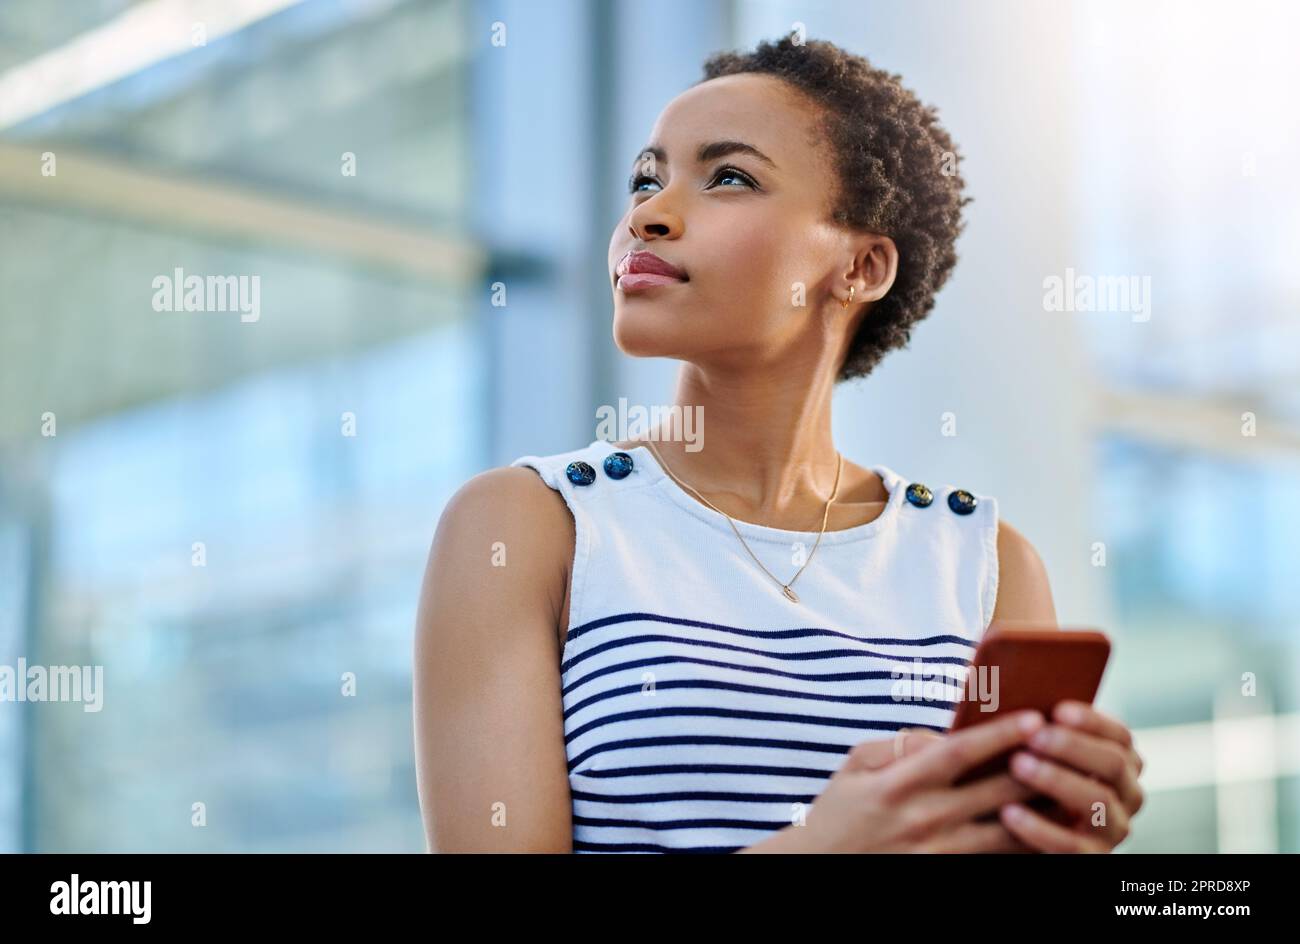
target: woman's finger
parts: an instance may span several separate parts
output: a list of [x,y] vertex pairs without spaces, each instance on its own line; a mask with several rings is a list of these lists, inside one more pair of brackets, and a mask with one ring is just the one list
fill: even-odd
[[1035,753],[1073,767],[1087,775],[1098,777],[1111,786],[1130,814],[1134,813],[1141,807],[1144,797],[1137,780],[1138,774],[1131,752],[1112,740],[1057,724],[1048,724],[1030,737],[1026,746]]
[[1060,724],[1081,730],[1115,742],[1126,748],[1132,748],[1131,732],[1120,720],[1099,711],[1092,705],[1075,700],[1063,700],[1055,705],[1052,712],[1052,720]]
[[871,771],[880,769],[907,755],[917,752],[934,741],[942,740],[942,735],[927,729],[905,728],[897,732],[893,738],[880,738],[862,742],[854,746],[847,755],[840,769],[851,771]]
[[1004,718],[979,724],[971,728],[948,734],[938,743],[903,758],[890,766],[884,773],[886,787],[906,793],[924,787],[951,783],[968,770],[1025,742],[1029,735],[1046,722],[1040,712],[1029,710],[1013,712]]
[[1021,804],[1010,804],[1002,809],[1000,820],[1010,833],[1035,850],[1043,852],[1068,853],[1093,853],[1108,852],[1111,847],[1100,838],[1079,834],[1046,819]]
[[[1110,784],[1083,775],[1070,768],[1025,751],[1012,755],[1010,767],[1012,776],[1039,792],[1056,800],[1065,810],[1076,815],[1079,823],[1117,837],[1111,845],[1116,844],[1128,835],[1130,815]],[[1097,803],[1102,804],[1103,826],[1099,828],[1091,825],[1094,821]]]
[[908,728],[899,731],[894,740],[896,759],[913,754],[924,749],[933,743],[942,741],[945,736],[927,729]]
[[943,797],[940,801],[940,822],[945,825],[954,824],[997,810],[1008,803],[1025,802],[1036,796],[1040,792],[1007,773],[987,777],[957,788],[949,788],[943,791]]
[[861,742],[850,749],[841,765],[841,771],[872,771],[888,765],[894,759],[893,740],[888,738]]
[[1052,713],[1052,719],[1058,723],[1079,729],[1110,740],[1120,745],[1124,749],[1132,764],[1136,776],[1140,776],[1144,766],[1144,760],[1136,751],[1131,732],[1121,720],[1098,710],[1090,704],[1074,700],[1065,700],[1055,706]]

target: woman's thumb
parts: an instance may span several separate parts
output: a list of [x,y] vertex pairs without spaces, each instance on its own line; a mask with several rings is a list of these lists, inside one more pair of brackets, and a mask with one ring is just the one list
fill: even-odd
[[844,770],[870,771],[882,768],[902,757],[921,749],[940,735],[926,729],[903,728],[893,738],[884,738],[861,742],[850,750],[842,766]]
[[894,759],[896,759],[916,753],[935,741],[941,739],[942,735],[928,729],[920,728],[904,728],[899,731],[893,740],[894,752]]

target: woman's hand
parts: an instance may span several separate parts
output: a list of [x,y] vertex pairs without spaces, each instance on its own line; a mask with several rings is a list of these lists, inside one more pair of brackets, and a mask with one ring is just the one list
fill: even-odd
[[1008,830],[1034,850],[1046,852],[1108,852],[1130,835],[1130,821],[1144,803],[1144,794],[1138,782],[1144,760],[1134,751],[1130,730],[1121,722],[1079,701],[1063,701],[1053,709],[1053,721],[1028,738],[1029,751],[1019,751],[1012,757],[1011,772],[1015,779],[1058,802],[1061,822],[1052,821],[1017,802],[1003,808],[999,817]]
[[750,847],[752,851],[864,852],[1018,852],[1029,851],[1000,821],[974,822],[981,815],[1032,797],[1036,793],[1006,773],[956,788],[953,783],[961,774],[986,760],[1027,742],[1030,735],[1046,723],[1039,712],[1016,712],[1005,718],[942,737],[907,733],[896,758],[895,739],[865,742],[852,749],[812,806],[805,824],[788,827],[765,846]]

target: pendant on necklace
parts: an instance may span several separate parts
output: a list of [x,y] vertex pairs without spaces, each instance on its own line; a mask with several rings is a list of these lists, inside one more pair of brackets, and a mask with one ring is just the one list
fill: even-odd
[[796,603],[800,602],[798,597],[789,585],[783,585],[782,590],[783,594],[792,602]]

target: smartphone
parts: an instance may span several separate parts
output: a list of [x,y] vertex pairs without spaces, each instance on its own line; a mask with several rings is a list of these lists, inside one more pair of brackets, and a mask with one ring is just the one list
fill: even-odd
[[[1003,717],[1010,712],[1036,708],[1050,723],[1053,707],[1062,700],[1074,700],[1091,704],[1099,688],[1112,646],[1107,636],[1097,630],[1024,627],[1011,628],[994,621],[977,647],[949,732],[954,732]],[[962,775],[954,784],[964,784],[1006,771],[1015,748],[987,761]]]

